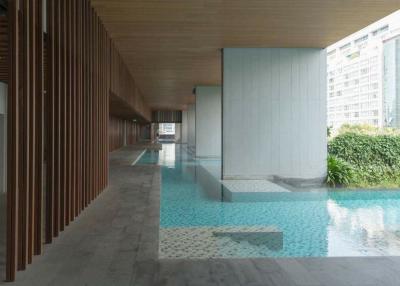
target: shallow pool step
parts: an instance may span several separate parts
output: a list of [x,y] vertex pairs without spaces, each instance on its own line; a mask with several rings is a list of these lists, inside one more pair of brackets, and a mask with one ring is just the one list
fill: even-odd
[[160,228],[159,247],[159,257],[171,259],[192,258],[230,258],[253,257],[264,257],[283,248],[283,232],[273,226],[207,226],[205,227],[192,227]]
[[221,180],[222,184],[232,193],[290,193],[291,191],[277,184],[267,180]]
[[283,249],[283,234],[281,231],[271,228],[266,231],[264,230],[251,230],[249,231],[245,229],[240,229],[236,231],[216,231],[212,234],[217,237],[226,237],[231,239],[236,242],[240,243],[244,241],[256,246],[265,246],[269,249],[275,251]]

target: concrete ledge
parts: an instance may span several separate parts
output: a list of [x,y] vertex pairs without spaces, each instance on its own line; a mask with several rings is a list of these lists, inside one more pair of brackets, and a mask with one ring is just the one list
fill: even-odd
[[273,181],[278,182],[282,182],[291,186],[300,188],[319,187],[325,186],[326,178],[326,176],[318,178],[303,179],[295,178],[285,178],[277,176],[273,176]]
[[284,183],[291,186],[300,188],[313,187],[321,187],[325,186],[326,177],[312,178],[303,179],[301,178],[286,178],[274,175],[246,176],[236,175],[232,175],[226,176],[227,175],[223,176],[223,180],[229,181],[230,180],[267,180],[278,183]]
[[235,231],[234,230],[226,231],[219,231],[213,232],[213,235],[217,237],[227,237],[236,242],[240,243],[244,241],[256,246],[265,246],[269,249],[275,251],[283,249],[283,233],[275,228],[272,228],[267,231],[261,230],[251,230],[247,231],[244,229],[239,229]]
[[234,175],[223,175],[223,180],[273,180],[274,178],[274,176],[270,175],[256,175],[252,176]]
[[222,158],[219,156],[196,156],[195,159],[206,160],[217,160]]

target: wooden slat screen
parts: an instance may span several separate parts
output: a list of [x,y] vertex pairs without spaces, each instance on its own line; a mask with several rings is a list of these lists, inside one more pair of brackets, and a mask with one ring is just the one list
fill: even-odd
[[172,111],[168,110],[162,111],[164,110],[160,110],[158,111],[153,111],[152,114],[152,122],[155,123],[182,123],[182,111],[176,110],[178,111]]
[[124,145],[124,135],[123,137],[125,125],[124,121],[114,117],[110,117],[109,124],[109,151],[113,151],[120,148]]
[[110,91],[121,99],[125,102],[132,108],[136,110],[139,115],[149,121],[151,120],[151,110],[147,106],[144,101],[143,95],[140,90],[132,79],[131,73],[128,68],[124,63],[122,58],[114,44],[112,44],[111,53],[111,84]]
[[[4,82],[8,82],[8,78],[9,70],[8,68],[9,64],[9,60],[8,56],[9,50],[9,40],[8,42],[9,37],[8,32],[9,34],[9,25],[8,27],[9,22],[6,16],[4,15],[0,15],[0,81]],[[45,45],[44,50],[44,59],[45,71],[47,68],[47,61],[46,63],[47,57],[47,50]]]
[[140,125],[136,123],[129,121],[127,121],[126,132],[126,143],[127,145],[131,145],[136,143],[139,141],[140,137]]
[[42,1],[28,0],[19,1],[9,1],[8,26],[8,33],[9,37],[8,44],[9,51],[8,55],[8,82],[9,86],[8,107],[8,176],[7,199],[7,254],[6,275],[8,280],[14,280],[16,270],[24,270],[28,263],[32,263],[33,254],[40,254],[42,245],[41,238],[42,222],[41,218],[43,178],[43,170],[42,166],[44,145],[43,136],[44,129],[43,122],[44,95],[43,80],[43,47],[42,18]]
[[108,150],[108,114],[109,70],[108,71],[110,41],[101,23],[90,6],[88,1],[68,0],[48,1],[48,55],[49,71],[47,75],[48,83],[46,112],[47,136],[47,157],[46,230],[46,242],[50,243],[99,193],[106,187],[108,178],[107,162]]
[[[33,256],[41,254],[43,243],[51,243],[108,184],[108,157],[109,149],[121,147],[120,141],[111,138],[120,136],[118,124],[109,120],[109,96],[111,92],[133,107],[144,118],[150,119],[150,110],[144,102],[132,78],[100,20],[87,0],[47,0],[47,7],[42,7],[45,0],[9,0],[7,33],[8,37],[7,69],[8,79],[8,168],[7,211],[7,281],[14,281],[17,270],[23,270],[32,260]],[[127,120],[127,143],[131,144],[137,140],[138,128],[134,122]],[[43,33],[43,8],[46,12],[47,34]],[[42,211],[46,216],[42,224]]]
[[[110,152],[121,148],[124,144],[131,145],[135,143],[139,140],[140,125],[132,121],[119,118],[110,115],[109,122],[109,150]],[[126,143],[125,141],[125,135],[126,137]]]

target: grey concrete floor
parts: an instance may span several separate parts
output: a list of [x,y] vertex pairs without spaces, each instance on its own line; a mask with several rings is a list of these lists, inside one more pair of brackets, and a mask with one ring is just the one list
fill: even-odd
[[298,286],[317,285],[326,286],[330,285],[339,286],[345,285],[358,286],[400,285],[400,257],[321,258],[253,259],[178,260],[158,260],[159,203],[160,197],[160,169],[156,166],[131,166],[131,162],[142,152],[143,147],[128,147],[110,154],[110,187],[84,211],[80,217],[68,227],[52,245],[46,246],[43,255],[35,258],[34,264],[28,267],[26,271],[18,273],[17,281],[8,285],[24,285],[39,286],[54,285],[58,286],[69,285],[73,286],[154,285],[230,285],[247,285],[252,286],[261,285]]

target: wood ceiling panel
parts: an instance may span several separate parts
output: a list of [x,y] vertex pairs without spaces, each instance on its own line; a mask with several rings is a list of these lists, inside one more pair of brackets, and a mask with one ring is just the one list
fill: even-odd
[[91,0],[94,6],[129,67],[139,87],[143,92],[146,100],[154,108],[184,108],[186,104],[193,102],[192,89],[196,84],[220,84],[221,72],[220,49],[226,47],[325,47],[400,8],[400,0],[215,0],[174,0],[170,1],[160,0]]

